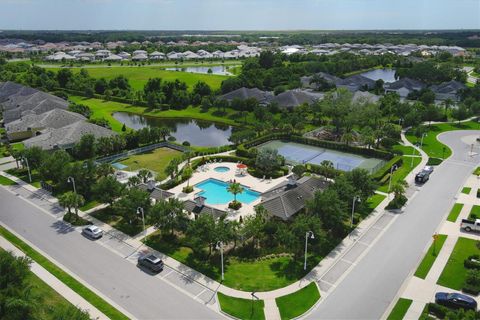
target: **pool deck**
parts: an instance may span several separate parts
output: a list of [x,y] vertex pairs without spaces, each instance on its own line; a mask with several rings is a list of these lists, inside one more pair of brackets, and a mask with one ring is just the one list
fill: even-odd
[[[236,174],[237,168],[237,163],[227,162],[222,162],[218,163],[210,163],[206,171],[197,170],[193,175],[189,182],[189,185],[194,186],[194,191],[188,194],[183,193],[182,189],[188,184],[185,182],[167,191],[174,193],[177,198],[184,201],[187,200],[193,200],[198,192],[203,191],[194,185],[209,179],[215,179],[229,183],[232,179],[255,192],[263,193],[271,189],[288,180],[286,176],[270,180],[269,179],[263,180],[264,179],[254,177],[247,173],[243,176]],[[227,212],[227,219],[232,220],[238,220],[241,216],[245,217],[254,213],[254,206],[261,202],[261,196],[257,199],[249,204],[243,203],[241,208],[237,211],[228,208],[228,203],[215,205],[206,203],[208,206],[222,210]],[[218,172],[213,169],[217,167],[227,167],[231,170],[227,172]]]

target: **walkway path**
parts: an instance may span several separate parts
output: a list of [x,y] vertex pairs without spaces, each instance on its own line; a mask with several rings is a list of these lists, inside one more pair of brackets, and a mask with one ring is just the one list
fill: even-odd
[[[455,222],[446,221],[437,229],[438,234],[446,234],[447,238],[436,259],[425,279],[418,278],[413,275],[413,271],[400,292],[398,296],[404,298],[413,300],[412,304],[405,315],[404,319],[418,319],[427,303],[434,302],[435,293],[439,291],[454,292],[461,292],[453,289],[443,287],[437,284],[437,282],[444,268],[447,263],[459,237],[480,240],[480,235],[477,233],[467,233],[459,228],[461,220],[467,218],[473,205],[480,205],[480,199],[476,197],[476,191],[480,186],[480,181],[477,176],[471,175],[464,185],[472,188],[470,194],[459,193],[456,198],[456,202],[464,205],[458,217]],[[398,299],[394,299],[384,316],[386,318]],[[431,244],[432,240],[425,249],[425,254]],[[474,297],[479,304],[480,302],[480,297]]]
[[[53,289],[61,295],[68,301],[80,309],[88,311],[91,318],[96,319],[110,319],[92,305],[82,297],[59,280],[49,272],[40,265],[33,260],[30,266],[30,270]],[[12,252],[16,256],[21,258],[26,255],[20,250],[0,235],[0,247],[8,251]]]

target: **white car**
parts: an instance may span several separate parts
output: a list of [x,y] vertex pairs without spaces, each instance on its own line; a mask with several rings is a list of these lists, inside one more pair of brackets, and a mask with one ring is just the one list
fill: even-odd
[[88,237],[92,238],[93,239],[98,239],[102,237],[103,235],[103,230],[96,226],[93,225],[85,227],[82,231],[82,233]]

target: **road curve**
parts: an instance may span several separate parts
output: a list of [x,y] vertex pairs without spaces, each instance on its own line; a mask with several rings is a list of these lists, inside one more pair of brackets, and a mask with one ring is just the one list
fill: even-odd
[[480,135],[480,131],[464,130],[443,133],[439,136],[439,140],[449,146],[453,152],[452,156],[435,169],[429,182],[422,186],[410,202],[404,212],[398,216],[383,235],[378,240],[369,251],[353,268],[331,293],[310,313],[305,317],[309,319],[380,319],[400,289],[404,282],[416,267],[423,255],[424,250],[435,232],[448,213],[455,201],[455,197],[473,170],[479,163],[480,157],[476,154],[470,155],[472,143],[474,152],[479,152],[479,145],[475,139]]

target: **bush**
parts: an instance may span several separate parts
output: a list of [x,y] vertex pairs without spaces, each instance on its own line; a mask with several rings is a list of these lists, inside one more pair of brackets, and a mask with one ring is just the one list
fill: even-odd
[[477,196],[476,194],[477,198],[480,198],[480,189],[477,189]]
[[169,136],[167,140],[172,142],[177,140],[176,139],[176,138],[172,136]]
[[439,158],[433,158],[429,157],[428,160],[427,165],[431,165],[435,166],[441,164],[443,160]]
[[464,267],[468,269],[480,269],[480,257],[477,253],[476,255],[472,255],[468,257],[468,258],[464,260]]
[[372,176],[373,179],[377,181],[382,181],[385,176],[389,174],[392,167],[392,166],[397,165],[397,167],[401,167],[403,164],[403,158],[400,156],[396,156],[390,160],[378,171],[374,174]]
[[190,142],[186,141],[185,141],[181,144],[184,146],[190,146]]
[[451,310],[446,307],[435,303],[428,303],[427,305],[428,313],[435,315],[436,317],[441,319],[445,318],[445,315]]
[[230,202],[228,206],[229,208],[234,210],[238,210],[242,207],[242,203],[238,201],[234,200],[235,201]]
[[466,293],[473,295],[478,295],[480,292],[480,287],[479,285],[475,285],[465,284],[462,289],[463,292]]
[[393,199],[386,207],[387,210],[394,209],[400,209],[404,206],[408,199],[403,195]]
[[193,190],[193,186],[187,186],[183,188],[182,191],[184,193],[191,193]]

